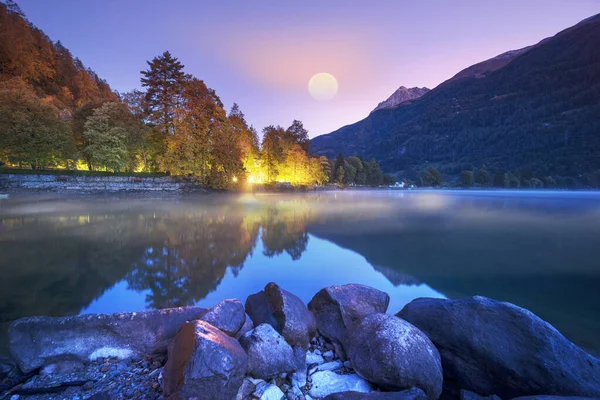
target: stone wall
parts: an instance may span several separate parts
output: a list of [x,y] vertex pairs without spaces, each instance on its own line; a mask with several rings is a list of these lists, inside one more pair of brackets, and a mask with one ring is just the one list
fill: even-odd
[[72,176],[50,175],[24,174],[0,174],[0,188],[14,188],[37,189],[92,191],[177,191],[182,190],[186,185],[186,183],[171,177],[142,177],[142,178],[126,176]]

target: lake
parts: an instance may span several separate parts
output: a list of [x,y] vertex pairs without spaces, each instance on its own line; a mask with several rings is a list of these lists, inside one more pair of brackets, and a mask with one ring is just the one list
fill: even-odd
[[332,284],[363,283],[391,294],[390,313],[395,313],[417,296],[457,298],[480,295],[511,302],[529,309],[557,327],[568,338],[595,355],[600,355],[600,193],[584,192],[480,191],[443,191],[357,190],[282,195],[272,194],[219,194],[199,196],[107,195],[96,196],[20,195],[0,202],[0,354],[6,352],[6,327],[16,318],[37,315],[65,316],[86,313],[108,313],[189,305],[212,306],[220,300],[235,297],[242,301],[272,281],[308,302],[319,289]]

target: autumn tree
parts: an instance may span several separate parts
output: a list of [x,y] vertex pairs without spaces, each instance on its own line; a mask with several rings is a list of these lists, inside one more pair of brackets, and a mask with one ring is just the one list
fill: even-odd
[[228,118],[231,124],[236,140],[239,144],[241,153],[241,158],[245,171],[254,178],[258,177],[260,166],[260,156],[259,141],[257,133],[253,127],[249,127],[246,121],[243,113],[239,108],[238,104],[234,103],[229,113]]
[[294,120],[291,126],[287,128],[286,133],[286,137],[289,145],[285,147],[291,148],[294,144],[298,144],[304,151],[304,152],[308,154],[310,145],[310,140],[308,136],[308,131],[304,127],[302,122],[298,120]]
[[193,78],[185,83],[180,105],[175,111],[174,127],[173,134],[168,136],[166,142],[166,151],[163,160],[163,167],[173,175],[194,176],[198,182],[204,185],[222,188],[226,187],[243,172],[240,146],[236,140],[235,131],[226,115],[221,102],[214,90],[207,88],[203,81]]
[[179,62],[177,58],[173,57],[167,50],[162,55],[155,57],[152,61],[148,61],[148,70],[141,72],[143,76],[141,79],[142,86],[146,89],[146,103],[148,120],[157,126],[161,132],[165,135],[174,133],[174,122],[176,109],[180,104],[184,88],[184,84],[186,80],[186,76],[183,71],[184,65]]

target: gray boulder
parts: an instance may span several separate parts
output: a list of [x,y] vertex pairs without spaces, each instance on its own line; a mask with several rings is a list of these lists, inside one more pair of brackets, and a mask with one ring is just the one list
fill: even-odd
[[245,321],[243,325],[235,335],[235,338],[239,340],[245,334],[255,328],[251,318],[246,314],[245,315]]
[[246,311],[251,318],[255,326],[266,323],[270,325],[285,338],[288,343],[293,346],[300,346],[305,349],[309,347],[311,338],[316,335],[316,322],[314,317],[300,298],[281,288],[275,283],[271,282],[265,286],[264,290],[256,294],[249,296],[246,302]]
[[504,398],[542,394],[569,396],[600,397],[600,360],[589,355],[568,340],[553,327],[529,311],[509,303],[501,302],[482,297],[474,297],[469,299],[453,300],[423,298],[414,300],[403,308],[397,315],[411,323],[424,332],[437,347],[442,358],[445,386],[445,391],[464,389],[483,395],[497,395]]
[[398,392],[372,392],[368,393],[352,392],[335,393],[324,398],[324,400],[427,400],[427,396],[420,388],[413,388]]
[[261,324],[240,338],[240,342],[248,356],[248,373],[255,378],[268,380],[277,376],[282,373],[290,373],[296,371],[300,366],[304,367],[304,360],[302,357],[303,349],[294,349],[287,343],[283,337],[268,324]]
[[322,398],[334,393],[347,392],[352,391],[366,393],[372,391],[371,385],[361,377],[355,374],[339,375],[331,371],[320,371],[312,374],[312,384],[309,395],[315,398]]
[[318,331],[325,337],[335,343],[343,344],[347,328],[351,326],[367,315],[375,313],[385,313],[389,304],[389,295],[381,291],[364,285],[356,284],[348,284],[341,286],[330,286],[319,291],[308,304],[308,309],[313,313],[316,318]]
[[110,357],[127,358],[134,355],[143,356],[166,352],[167,345],[174,336],[182,323],[199,318],[206,310],[202,308],[192,307],[183,307],[161,310],[108,314],[96,314],[56,318],[50,317],[27,317],[13,322],[9,328],[9,346],[12,355],[23,372],[29,372],[48,364],[59,362],[65,360],[87,361],[101,357]]
[[199,398],[200,393],[203,399],[220,400],[228,400],[235,399],[243,382],[247,367],[247,355],[237,341],[206,322],[198,320],[182,324],[181,328],[169,346],[168,359],[163,372],[163,391],[166,396],[172,395],[176,398],[185,399]]
[[222,301],[211,308],[199,319],[205,321],[221,330],[230,336],[234,337],[239,330],[243,327],[246,317],[244,307],[240,301],[236,299],[228,299]]
[[289,292],[281,288],[276,284],[271,282],[265,286],[264,291],[272,313],[277,321],[279,326],[281,335],[293,346],[300,346],[305,349],[309,348],[311,338],[315,336],[317,331],[315,318],[301,299]]
[[348,331],[346,346],[347,355],[358,374],[382,389],[394,391],[409,389],[415,387],[422,389],[427,395],[429,399],[435,400],[441,395],[443,382],[442,365],[440,355],[435,347],[425,334],[407,322],[391,315],[378,313],[369,315]]

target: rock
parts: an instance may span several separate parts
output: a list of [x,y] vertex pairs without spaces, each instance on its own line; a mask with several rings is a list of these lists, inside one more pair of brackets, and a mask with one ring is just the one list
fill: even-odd
[[333,371],[339,369],[343,367],[343,363],[339,360],[328,362],[317,366],[317,370],[319,371],[323,371],[328,370]]
[[[374,313],[385,313],[389,304],[389,295],[381,291],[364,285],[356,284],[349,284],[341,286],[330,286],[319,291],[308,304],[308,309],[313,312],[316,319],[319,332],[325,337],[331,341],[343,344],[347,328],[354,324],[367,315]],[[344,356],[339,351],[337,355]]]
[[372,392],[368,393],[352,392],[337,393],[328,396],[323,400],[426,400],[427,396],[420,388],[412,388],[398,392]]
[[322,356],[318,354],[316,354],[317,349],[315,352],[310,352],[310,351],[306,353],[306,365],[322,364],[325,362]]
[[268,324],[261,324],[251,331],[245,334],[240,340],[241,345],[247,353],[248,357],[248,368],[247,373],[256,378],[268,380],[275,377],[284,372],[293,372],[298,369],[298,363],[297,356],[291,346],[285,341],[283,337]]
[[498,396],[494,395],[486,396],[481,396],[473,392],[464,389],[460,391],[460,400],[501,400]]
[[235,338],[239,340],[242,336],[251,330],[254,329],[254,325],[252,320],[249,315],[245,314],[245,322],[238,332],[236,333]]
[[202,394],[202,399],[230,400],[235,398],[243,382],[248,362],[246,354],[238,342],[218,329],[204,321],[191,321],[183,324],[170,345],[168,359],[163,372],[163,391],[166,396],[176,394],[183,399],[190,399]]
[[419,330],[407,322],[396,317],[386,314],[371,314],[363,319],[359,324],[350,329],[346,343],[347,355],[357,373],[382,389],[393,391],[403,390],[418,387],[426,393],[429,399],[435,400],[441,396],[443,379],[441,358],[433,343]]
[[255,327],[265,323],[270,325],[279,332],[281,330],[278,322],[272,312],[264,291],[257,292],[259,293],[248,296],[245,303],[245,310],[247,314],[251,319]]
[[264,291],[266,299],[275,318],[278,323],[280,334],[293,346],[300,346],[305,349],[309,349],[310,341],[316,334],[316,321],[313,315],[308,309],[301,299],[281,288],[276,284],[272,282],[265,286]]
[[339,375],[331,371],[319,371],[312,375],[312,386],[309,392],[310,397],[322,398],[334,393],[353,391],[365,393],[370,392],[372,389],[370,384],[356,374],[343,375]]
[[73,360],[84,362],[101,357],[117,357],[123,359],[134,355],[145,356],[165,351],[169,341],[176,333],[183,322],[199,318],[204,313],[205,309],[194,307],[182,307],[169,309],[128,313],[107,314],[94,314],[56,318],[50,317],[27,317],[13,322],[9,328],[9,348],[22,371],[29,372],[48,364],[66,360]]
[[221,330],[230,336],[234,337],[239,330],[241,329],[245,322],[246,316],[242,303],[236,299],[228,299],[220,302],[208,310],[206,312],[200,319],[207,322],[217,328]]
[[62,361],[46,365],[40,370],[40,375],[59,374],[66,374],[75,372],[80,371],[84,369],[83,363],[79,361],[69,360]]
[[252,395],[256,388],[255,384],[252,381],[248,379],[244,379],[243,383],[242,384],[239,389],[235,399],[238,400],[246,400],[251,399],[251,395]]
[[292,387],[300,389],[305,387],[307,383],[307,372],[304,368],[298,371],[297,371],[292,375],[291,380]]
[[330,361],[333,360],[334,356],[334,352],[330,350],[324,353],[323,352],[323,356],[326,361]]
[[261,400],[280,400],[286,395],[282,392],[280,388],[273,384],[264,384],[254,392],[254,396],[258,397]]
[[464,389],[486,396],[495,394],[506,399],[516,397],[545,393],[549,395],[600,397],[600,362],[569,341],[553,327],[529,311],[509,303],[501,302],[482,297],[475,297],[467,299],[453,300],[423,298],[412,301],[397,315],[413,324],[428,336],[440,351],[444,371],[445,391]]

